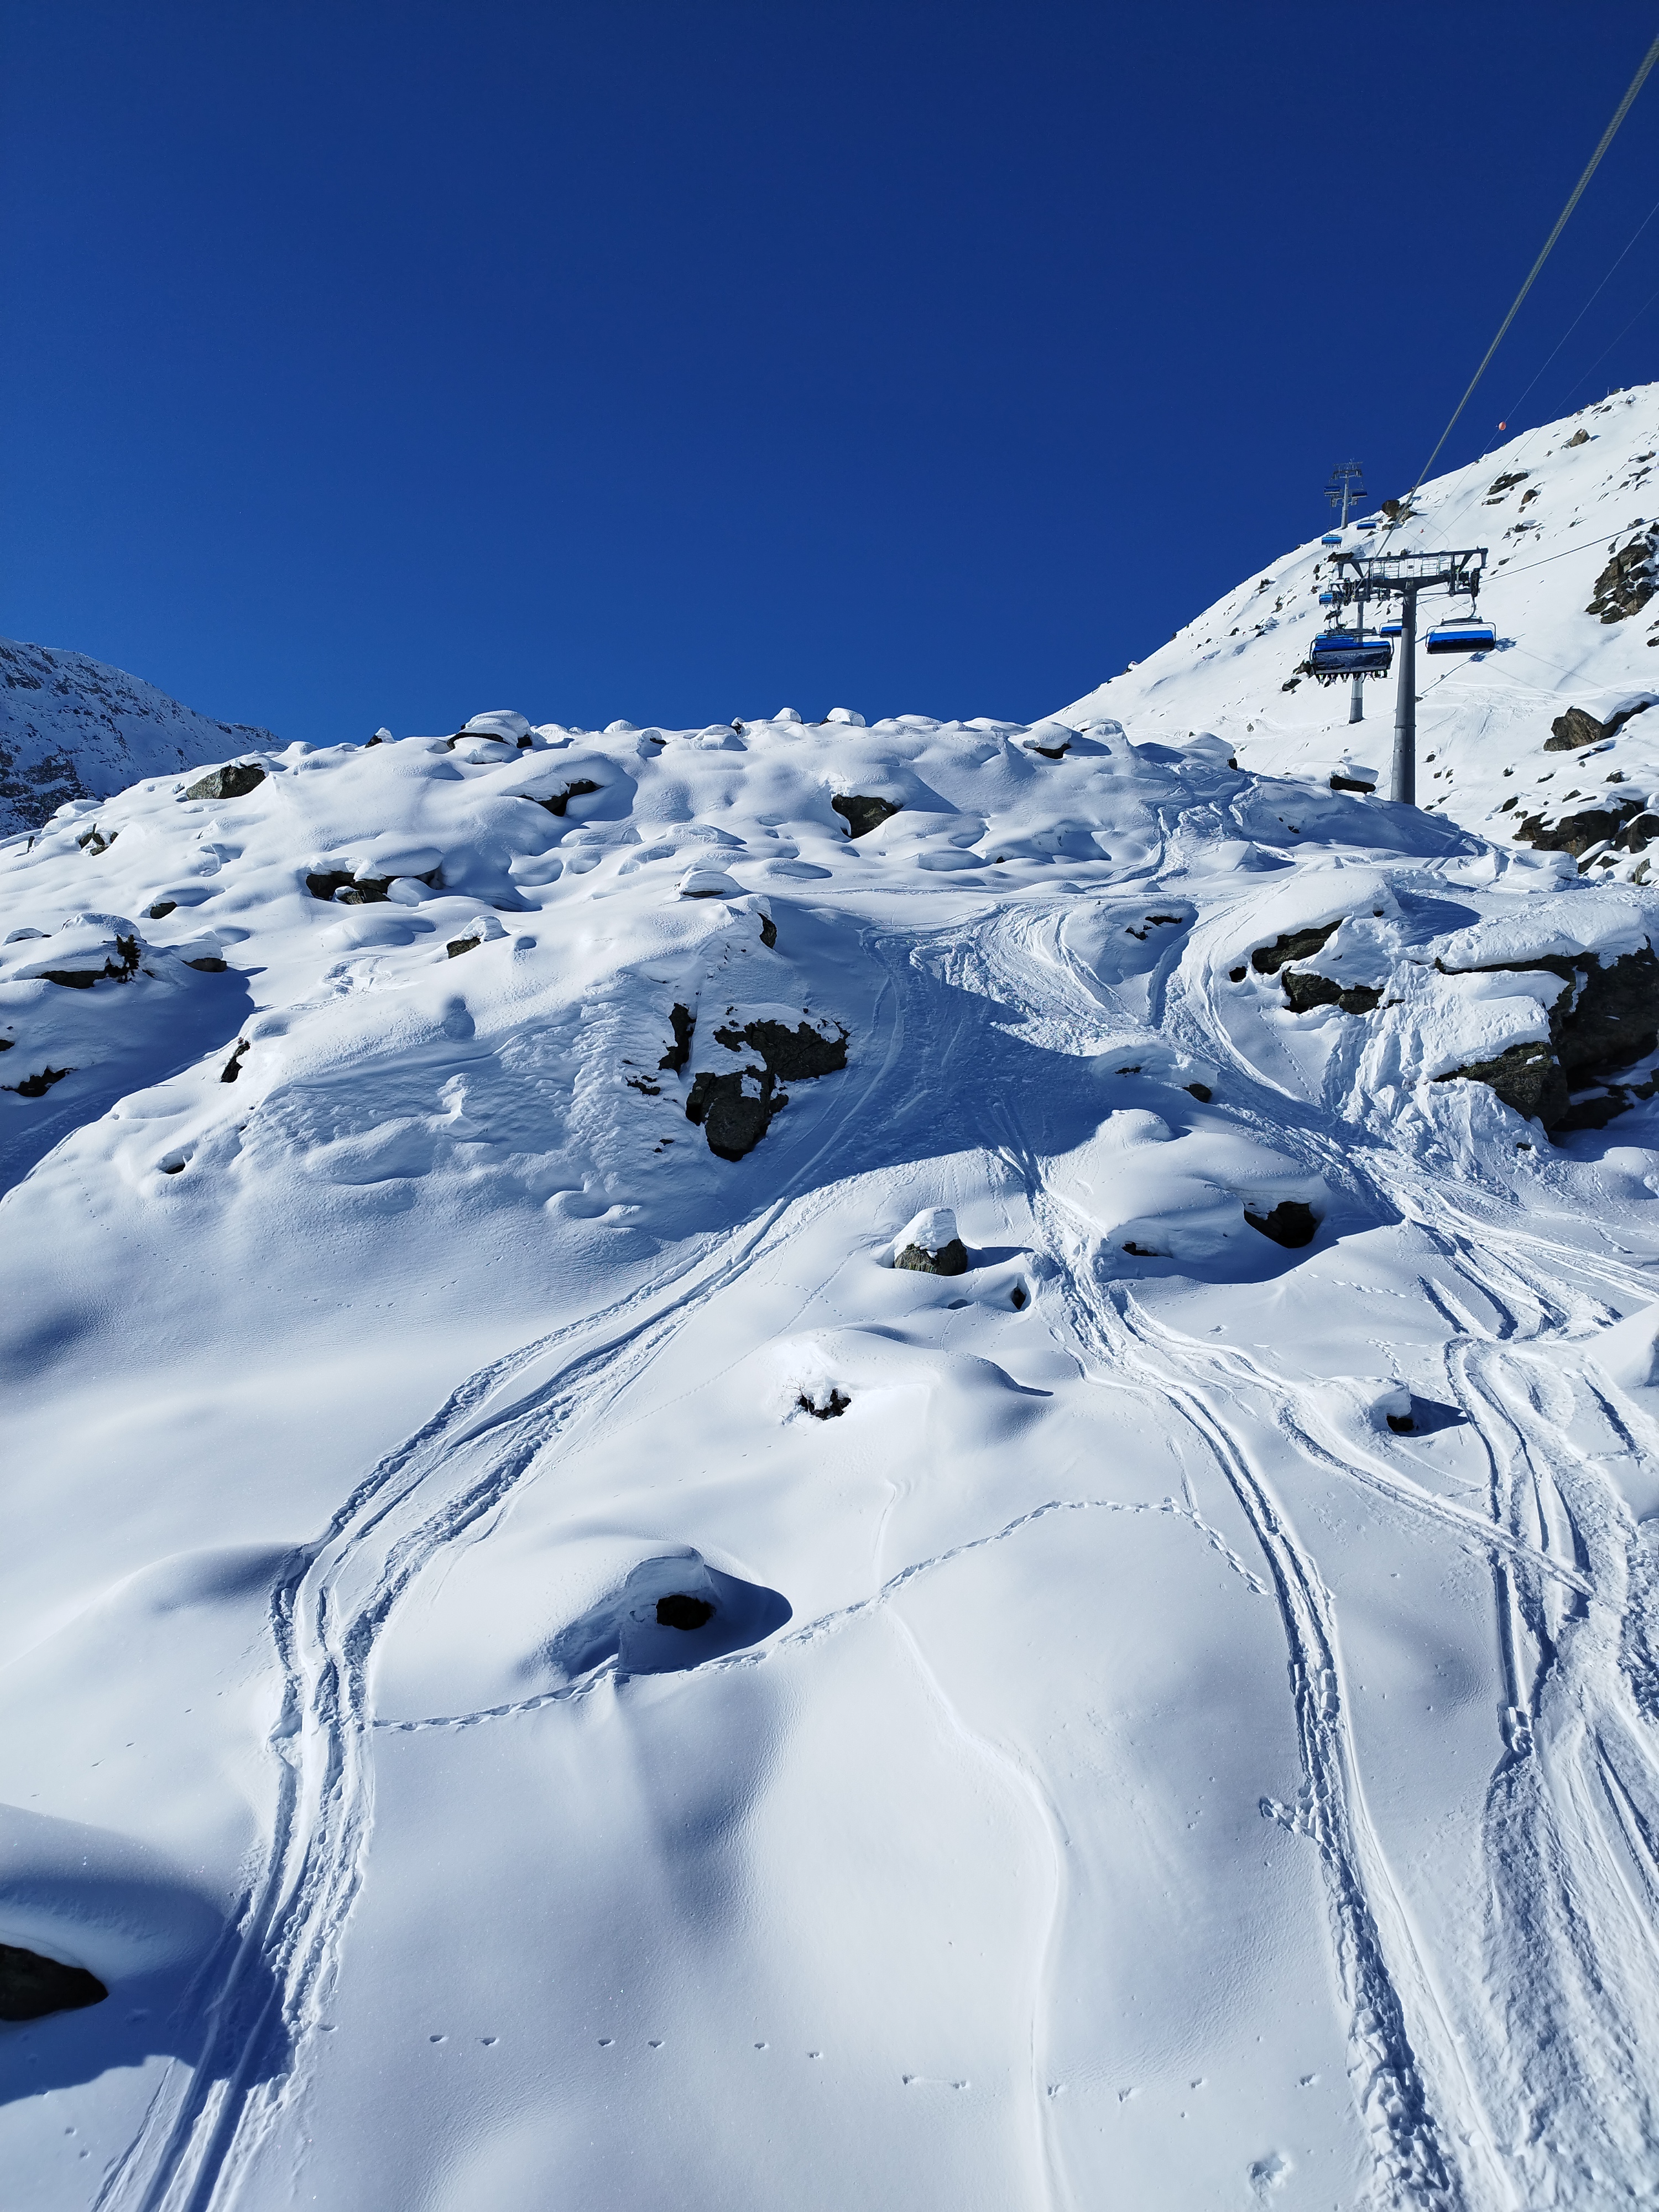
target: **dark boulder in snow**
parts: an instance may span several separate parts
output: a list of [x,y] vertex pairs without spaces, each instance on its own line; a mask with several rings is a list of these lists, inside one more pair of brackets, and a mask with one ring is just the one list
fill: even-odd
[[835,1035],[827,1035],[806,1020],[793,1030],[774,1019],[754,1019],[739,1030],[731,1027],[717,1028],[714,1033],[717,1042],[733,1052],[745,1048],[759,1055],[768,1073],[781,1080],[807,1080],[846,1068],[848,1033],[837,1027]]
[[787,1102],[782,1094],[775,1092],[771,1075],[747,1070],[718,1074],[705,1071],[696,1075],[686,1105],[687,1119],[704,1128],[710,1151],[730,1162],[742,1158],[761,1141],[773,1115]]
[[1595,847],[1618,837],[1629,823],[1645,810],[1640,799],[1617,802],[1613,806],[1583,809],[1547,825],[1541,813],[1525,818],[1514,833],[1517,841],[1531,844],[1537,850],[1562,852],[1578,859]]
[[181,795],[185,799],[234,799],[250,794],[266,777],[266,769],[254,763],[235,762],[211,770],[185,789]]
[[35,2020],[57,2012],[83,2008],[102,2002],[109,1996],[106,1986],[88,1970],[51,1959],[19,1946],[0,1943],[0,2021],[20,2022]]
[[1245,1208],[1244,1218],[1249,1224],[1279,1245],[1290,1249],[1300,1249],[1311,1242],[1317,1230],[1317,1219],[1310,1206],[1303,1200],[1283,1200],[1262,1215]]
[[878,796],[857,794],[834,795],[830,801],[831,808],[848,822],[850,838],[856,839],[870,833],[902,809],[901,805]]
[[947,1207],[927,1209],[915,1216],[895,1241],[894,1262],[895,1268],[950,1277],[968,1272],[968,1254],[958,1234],[953,1212]]
[[1285,969],[1282,972],[1282,983],[1291,1012],[1300,1014],[1323,1006],[1334,1005],[1351,1015],[1373,1012],[1381,1000],[1381,988],[1361,985],[1345,987],[1334,979],[1310,971]]
[[1310,958],[1323,947],[1340,925],[1340,918],[1317,927],[1280,935],[1273,945],[1256,948],[1251,954],[1250,964],[1259,975],[1276,975],[1287,961]]
[[[1435,1079],[1437,1082],[1463,1079],[1487,1083],[1506,1104],[1553,1132],[1600,1127],[1638,1098],[1653,1096],[1653,1084],[1618,1085],[1609,1079],[1659,1048],[1659,957],[1647,946],[1605,964],[1595,952],[1541,955],[1532,960],[1453,973],[1547,971],[1560,977],[1570,987],[1558,996],[1549,1012],[1550,1039],[1516,1044],[1493,1060],[1470,1065]],[[1575,1101],[1571,1094],[1598,1085],[1604,1086],[1599,1097]]]
[[1607,733],[1607,726],[1585,710],[1575,706],[1569,708],[1552,722],[1550,737],[1546,742],[1544,750],[1554,751],[1575,750],[1601,740]]
[[1541,1121],[1547,1128],[1559,1121],[1571,1103],[1565,1079],[1549,1044],[1540,1042],[1516,1044],[1492,1060],[1474,1063],[1434,1079],[1440,1083],[1465,1079],[1486,1084],[1504,1103],[1525,1117]]
[[684,1004],[677,1003],[671,1009],[670,1018],[674,1041],[672,1047],[658,1062],[659,1069],[677,1073],[683,1073],[689,1059],[696,1021],[695,1013]]

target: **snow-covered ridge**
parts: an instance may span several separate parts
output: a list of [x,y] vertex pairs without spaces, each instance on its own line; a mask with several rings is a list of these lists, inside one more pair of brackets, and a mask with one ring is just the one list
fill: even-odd
[[8,1452],[0,1584],[0,1997],[51,2007],[1,2041],[0,2162],[29,2203],[108,2212],[347,2203],[369,2212],[680,2202],[732,2212],[885,2203],[1491,2207],[1642,2201],[1651,2178],[1659,1686],[1659,895],[1620,857],[1499,836],[1275,764],[1218,715],[1176,730],[1153,675],[1140,705],[1016,724],[777,715],[698,730],[564,728],[497,709],[459,732],[330,748],[241,746],[57,812],[0,850],[0,1316]]
[[139,779],[210,761],[229,746],[266,746],[275,742],[268,731],[214,720],[180,705],[151,684],[77,653],[0,639],[0,836],[39,827],[59,805],[78,799],[112,794]]

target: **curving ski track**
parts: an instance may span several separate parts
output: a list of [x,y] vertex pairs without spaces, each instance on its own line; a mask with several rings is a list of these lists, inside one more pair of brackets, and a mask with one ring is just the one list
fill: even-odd
[[[1076,1345],[1093,1370],[1156,1395],[1238,1499],[1281,1616],[1303,1785],[1296,1805],[1262,1810],[1312,1842],[1323,1869],[1355,2097],[1371,2139],[1376,2203],[1443,2212],[1487,2207],[1659,2203],[1651,2157],[1659,2127],[1649,2053],[1659,1982],[1659,1584],[1625,1504],[1589,1453],[1565,1440],[1569,1414],[1605,1437],[1607,1453],[1649,1450],[1591,1377],[1551,1354],[1609,1311],[1596,1291],[1649,1293],[1647,1279],[1610,1253],[1571,1255],[1505,1217],[1496,1194],[1435,1176],[1275,1081],[1240,1049],[1206,992],[1201,939],[1225,931],[1227,907],[1214,908],[1145,981],[1145,1012],[1124,1006],[1070,960],[1060,925],[1068,906],[1030,900],[1001,907],[968,931],[867,935],[891,981],[882,1057],[783,1198],[595,1320],[522,1346],[466,1379],[430,1422],[374,1468],[276,1589],[270,1622],[284,1680],[275,1826],[232,1944],[202,1971],[208,2045],[194,2069],[175,2064],[97,2201],[100,2212],[210,2212],[282,2121],[362,1881],[374,1814],[370,1669],[378,1638],[414,1581],[456,1543],[477,1540],[537,1459],[616,1401],[688,1317],[834,1198],[834,1174],[859,1165],[850,1138],[906,1040],[938,1090],[959,1038],[933,978],[1000,1001],[1044,1041],[1079,1056],[1150,1038],[1222,1061],[1237,1079],[1240,1115],[1373,1214],[1410,1224],[1441,1265],[1421,1285],[1446,1320],[1445,1385],[1482,1440],[1491,1474],[1485,1515],[1419,1488],[1334,1432],[1304,1395],[1237,1351],[1184,1339],[1097,1270],[1088,1230],[1048,1189],[1012,1101],[1001,1102],[1005,1157],[1021,1170]],[[1362,1483],[1389,1509],[1423,1516],[1488,1559],[1507,1710],[1496,1719],[1484,1838],[1488,1890],[1480,2024],[1449,2017],[1372,1825],[1344,1691],[1340,1610],[1313,1553],[1224,1408],[1248,1391],[1291,1449],[1333,1480]],[[778,1647],[831,1633],[934,1566],[1045,1516],[1105,1503],[1066,1498],[898,1572],[866,1601],[789,1631]],[[534,1709],[546,1698],[402,1726],[461,1726]],[[763,1663],[766,1650],[712,1662],[718,1668]]]

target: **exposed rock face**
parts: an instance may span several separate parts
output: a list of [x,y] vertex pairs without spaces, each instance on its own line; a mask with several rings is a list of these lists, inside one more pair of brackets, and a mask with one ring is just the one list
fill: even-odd
[[[846,1067],[848,1032],[837,1025],[832,1035],[805,1019],[795,1029],[773,1018],[757,1018],[738,1027],[732,1022],[714,1030],[714,1041],[729,1053],[755,1055],[741,1070],[700,1071],[694,1077],[686,1107],[687,1118],[703,1127],[710,1149],[720,1157],[736,1161],[755,1147],[773,1118],[788,1102],[782,1083],[811,1079]],[[659,1063],[665,1068],[677,1055],[676,1072],[684,1067],[689,1053],[694,1020],[687,1010],[676,1006],[671,1017],[675,1024],[676,1048]],[[680,1020],[686,1019],[683,1040]]]
[[[309,895],[322,901],[349,904],[386,902],[392,883],[398,878],[356,872],[343,868],[308,872],[306,880]],[[441,888],[443,881],[441,866],[411,878],[430,888]]]
[[684,1593],[671,1593],[658,1599],[655,1610],[655,1620],[659,1625],[690,1632],[702,1628],[714,1617],[715,1607],[708,1600]]
[[1288,1249],[1300,1249],[1311,1242],[1319,1225],[1310,1206],[1304,1201],[1285,1200],[1277,1204],[1266,1215],[1255,1213],[1246,1208],[1244,1218],[1249,1224],[1279,1244]]
[[1580,428],[1573,436],[1565,441],[1565,448],[1571,449],[1589,441],[1589,434],[1586,428]]
[[1505,1104],[1527,1118],[1540,1120],[1547,1128],[1557,1125],[1570,1106],[1567,1082],[1549,1044],[1539,1042],[1514,1045],[1493,1060],[1473,1064],[1434,1079],[1438,1082],[1466,1079],[1486,1084]]
[[1374,1011],[1381,1000],[1381,988],[1367,986],[1342,986],[1334,979],[1310,971],[1283,969],[1282,982],[1291,1012],[1300,1014],[1333,1003],[1349,1014],[1366,1014]]
[[848,823],[850,838],[856,839],[868,834],[902,809],[901,805],[877,796],[861,795],[837,795],[831,798],[831,807]]
[[694,1012],[683,1004],[676,1003],[671,1010],[670,1018],[674,1043],[659,1060],[658,1068],[677,1073],[683,1073],[689,1059],[696,1021]]
[[68,1067],[55,1069],[49,1066],[12,1085],[0,1086],[21,1097],[33,1099],[44,1097],[54,1084],[63,1079],[73,1071]]
[[1488,499],[1500,497],[1516,484],[1525,480],[1530,472],[1525,470],[1504,472],[1490,485],[1487,495]]
[[1651,529],[1633,538],[1627,545],[1615,552],[1595,581],[1592,599],[1585,611],[1598,617],[1604,624],[1623,620],[1641,611],[1659,587],[1659,563],[1656,563],[1656,548],[1659,546],[1659,529]]
[[[1547,957],[1487,970],[1453,972],[1524,972],[1542,969],[1560,976],[1569,985],[1550,1010],[1550,1040],[1515,1045],[1494,1060],[1449,1072],[1437,1081],[1466,1079],[1487,1083],[1504,1103],[1552,1132],[1601,1127],[1638,1097],[1653,1096],[1654,1082],[1622,1085],[1608,1079],[1659,1048],[1659,957],[1646,946],[1604,965],[1595,953]],[[1574,1103],[1570,1093],[1597,1083],[1606,1085],[1601,1096]]]
[[1281,935],[1272,945],[1258,948],[1252,952],[1250,963],[1258,974],[1276,975],[1286,961],[1307,959],[1322,949],[1340,924],[1337,920],[1316,928]]
[[[1530,843],[1535,849],[1564,852],[1576,858],[1608,840],[1619,838],[1635,817],[1645,812],[1642,801],[1630,799],[1608,807],[1585,808],[1547,825],[1541,813],[1525,818],[1514,833],[1517,841]],[[1647,841],[1644,835],[1641,844],[1631,848],[1640,850]]]
[[1375,780],[1368,781],[1333,772],[1328,780],[1328,787],[1334,792],[1343,792],[1364,795],[1373,795],[1376,787]]
[[968,1272],[968,1255],[957,1230],[955,1218],[950,1208],[930,1208],[917,1215],[895,1241],[894,1265],[896,1268],[943,1276],[956,1276]]
[[686,1106],[687,1119],[704,1128],[710,1151],[730,1162],[741,1159],[761,1141],[774,1114],[787,1103],[787,1097],[775,1091],[771,1075],[747,1072],[716,1074],[704,1070],[695,1077]]
[[0,1943],[0,2021],[16,2022],[31,2021],[60,2011],[83,2008],[104,2001],[109,1990],[97,1977],[82,1968],[56,1961],[24,1948]]
[[1607,734],[1607,726],[1584,709],[1573,706],[1552,722],[1550,737],[1546,743],[1544,750],[1553,751],[1573,750],[1600,741]]
[[266,770],[256,763],[242,762],[229,763],[212,770],[186,787],[181,795],[185,799],[232,799],[246,796],[265,779]]
[[766,1072],[781,1081],[803,1080],[844,1069],[847,1060],[848,1033],[843,1030],[830,1038],[805,1021],[793,1030],[777,1021],[759,1019],[749,1022],[743,1029],[717,1028],[714,1033],[717,1042],[732,1052],[745,1048],[761,1056]]
[[584,779],[576,779],[568,783],[562,792],[532,801],[556,817],[564,817],[570,799],[593,793],[600,787],[595,781]]

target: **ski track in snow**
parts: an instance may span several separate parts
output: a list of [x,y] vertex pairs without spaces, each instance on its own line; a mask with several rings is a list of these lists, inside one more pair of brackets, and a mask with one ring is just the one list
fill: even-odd
[[[690,1004],[700,1053],[722,1007],[864,990],[854,1052],[826,1085],[805,1077],[743,1217],[720,1170],[687,1200],[656,1273],[483,1363],[289,1555],[269,1603],[281,1711],[264,1751],[275,1784],[231,1924],[183,2000],[205,2025],[193,2057],[168,2056],[137,2134],[108,2166],[96,2212],[226,2212],[262,2188],[307,2127],[330,1995],[347,1972],[376,1831],[375,1753],[391,1737],[501,1727],[541,1743],[559,1717],[630,1679],[619,1657],[526,1697],[409,1717],[375,1711],[388,1632],[419,1584],[490,1547],[508,1506],[595,1445],[616,1440],[639,1391],[682,1334],[784,1252],[811,1253],[799,1309],[863,1325],[869,1316],[822,1255],[854,1188],[904,1194],[918,1166],[948,1161],[952,1188],[1015,1218],[1034,1300],[1079,1389],[1130,1403],[1188,1470],[1180,1496],[1109,1496],[1110,1470],[1040,1473],[994,1506],[934,1525],[893,1565],[897,1488],[882,1509],[867,1578],[831,1582],[840,1600],[673,1679],[688,1712],[710,1684],[829,1662],[866,1626],[889,1620],[937,1726],[997,1771],[1053,1875],[1030,1985],[1021,2141],[1050,2204],[1085,2205],[1085,2124],[1044,2085],[1066,1936],[1066,1810],[1054,1780],[1024,1745],[992,1736],[902,1601],[973,1560],[1009,1562],[1046,1528],[1163,1520],[1273,1604],[1285,1647],[1284,1717],[1300,1765],[1288,1802],[1264,1795],[1260,1816],[1317,1856],[1334,2002],[1368,2161],[1365,2202],[1400,2212],[1659,2206],[1659,1577],[1620,1468],[1650,1468],[1659,1431],[1595,1347],[1608,1323],[1654,1296],[1644,1225],[1534,1143],[1480,1085],[1440,1078],[1541,1036],[1556,942],[1645,948],[1654,918],[1637,853],[1607,842],[1613,878],[1583,885],[1449,821],[1455,765],[1461,817],[1507,840],[1518,773],[1463,738],[1536,703],[1496,660],[1459,725],[1470,687],[1436,680],[1443,813],[1407,822],[1265,763],[1330,737],[1303,696],[1218,709],[1224,667],[1283,653],[1264,619],[1235,655],[1188,640],[1096,695],[1146,723],[1072,720],[1081,743],[1054,780],[1012,725],[635,732],[583,750],[503,714],[468,750],[421,738],[363,755],[267,757],[270,787],[248,814],[180,811],[160,785],[110,803],[82,799],[10,862],[59,872],[57,928],[80,933],[46,951],[33,914],[8,938],[12,1068],[66,1088],[33,1121],[13,1120],[18,1199],[58,1177],[90,1188],[117,1153],[128,1184],[181,1202],[251,1160],[250,1177],[288,1159],[349,1190],[414,1183],[431,1165],[570,1210],[641,1217],[665,1186],[646,1181],[615,1100],[671,1115],[675,1169],[703,1170],[678,1115],[682,1067],[655,1057]],[[1280,1352],[1180,1325],[1177,1245],[1123,1242],[1123,1184],[1100,1197],[1075,1154],[1133,1142],[1174,1236],[1208,1217],[1171,1195],[1170,1158],[1249,1157],[1265,1179],[1202,1166],[1235,1202],[1246,1188],[1313,1191],[1389,1243],[1373,1280],[1354,1281],[1398,1305],[1401,1344],[1425,1316],[1429,1362],[1468,1437],[1447,1465],[1354,1424],[1346,1402]],[[1500,1683],[1467,1821],[1480,1908],[1446,1947],[1420,1911],[1425,1877],[1367,1760],[1382,1764],[1351,1656],[1365,1632],[1321,1505],[1357,1504],[1433,1573],[1476,1564],[1492,1679]],[[1249,949],[1335,915],[1391,994],[1364,1019],[1278,1002],[1246,971]],[[1597,802],[1605,751],[1639,799],[1658,711],[1570,762],[1558,754],[1527,799]],[[730,908],[683,906],[639,872],[718,862],[787,887],[794,970],[762,966],[777,938],[766,893],[722,877]],[[555,931],[548,951],[578,969],[550,1012],[530,934],[511,940],[517,970],[445,960],[447,933],[484,901],[474,959],[506,963],[496,914],[531,915]],[[246,956],[250,976],[287,963],[255,1017],[216,949],[236,952],[241,920],[198,937],[195,904],[276,921]],[[1628,690],[1636,625],[1585,644],[1577,581],[1575,668],[1603,655],[1583,696],[1610,712]],[[1206,1117],[1176,1141],[1143,1104],[1119,1119],[1110,1084],[1140,1073]],[[826,794],[903,794],[883,830],[853,848]],[[1426,489],[1451,530],[1505,495],[1484,491],[1485,468]],[[302,888],[323,866],[380,884],[355,911]],[[246,1079],[178,1054],[232,1022]],[[1560,447],[1550,483],[1587,498],[1592,439]],[[127,867],[131,911],[161,927],[79,911]],[[1516,562],[1504,605],[1532,605],[1564,573]],[[1147,744],[1154,724],[1209,718],[1226,736]],[[1286,601],[1306,592],[1316,549],[1273,572]],[[1086,1103],[1068,1119],[1041,1094],[1063,1068]],[[47,958],[93,963],[86,989],[58,991]],[[1274,2188],[1290,2167],[1270,2157],[1242,2171],[1238,2187]],[[1630,501],[1621,483],[1602,502],[1620,544]],[[728,777],[753,775],[749,812],[734,816]]]
[[[1325,1869],[1336,1966],[1349,2014],[1350,2073],[1373,2141],[1379,2202],[1431,2209],[1522,2203],[1496,2150],[1505,2147],[1523,2176],[1555,2174],[1564,2152],[1594,2176],[1600,2154],[1630,2170],[1655,2125],[1639,2052],[1659,1899],[1659,1784],[1645,1728],[1607,1645],[1625,1611],[1618,1513],[1549,1419],[1548,1392],[1572,1386],[1525,1359],[1527,1345],[1583,1323],[1587,1303],[1550,1294],[1525,1235],[1501,1245],[1443,1189],[1416,1188],[1416,1218],[1486,1300],[1510,1290],[1500,1335],[1453,1342],[1447,1377],[1492,1456],[1492,1509],[1481,1517],[1345,1451],[1316,1409],[1242,1352],[1193,1344],[1097,1279],[1075,1221],[1043,1190],[1040,1163],[1023,1158],[1078,1345],[1101,1371],[1129,1372],[1176,1411],[1245,1512],[1262,1561],[1258,1574],[1189,1502],[1058,1498],[896,1572],[867,1597],[696,1669],[684,1680],[760,1666],[864,1621],[918,1580],[1060,1513],[1158,1512],[1191,1527],[1255,1592],[1273,1594],[1283,1621],[1304,1785],[1294,1808],[1264,1802],[1263,1814],[1311,1840]],[[238,2174],[270,2137],[303,2080],[305,2048],[337,1968],[373,1836],[374,1732],[477,1727],[581,1699],[620,1673],[613,1662],[574,1684],[501,1706],[418,1720],[376,1721],[368,1686],[374,1646],[400,1600],[452,1546],[480,1540],[520,1479],[580,1421],[594,1427],[689,1316],[825,1199],[781,1200],[731,1239],[592,1323],[525,1345],[468,1377],[434,1418],[372,1471],[276,1589],[270,1621],[288,1689],[274,1746],[283,1770],[278,1819],[230,1961],[216,1961],[212,2043],[195,2069],[177,2066],[98,2201],[101,2212],[200,2212],[232,2200]],[[1515,1694],[1489,1795],[1488,1991],[1495,2033],[1478,2083],[1443,2013],[1369,1819],[1342,1693],[1340,1619],[1313,1554],[1227,1420],[1228,1402],[1253,1391],[1304,1457],[1487,1553]],[[895,1034],[928,1019],[933,967],[1097,1050],[1133,1041],[1058,951],[1055,913],[1027,908],[1001,914],[941,945],[872,939],[899,988]],[[1388,1158],[1352,1152],[1346,1173],[1394,1205]],[[246,1996],[270,1971],[282,2017],[250,2017]],[[1555,2130],[1598,2113],[1601,2143],[1563,2143]],[[295,2063],[268,2083],[257,2078],[279,2041],[292,2044]],[[1327,1167],[1339,1142],[1310,1120],[1303,1139]],[[514,1383],[553,1358],[555,1376],[524,1391]],[[1009,1114],[1008,1146],[1022,1156],[1018,1116]]]

